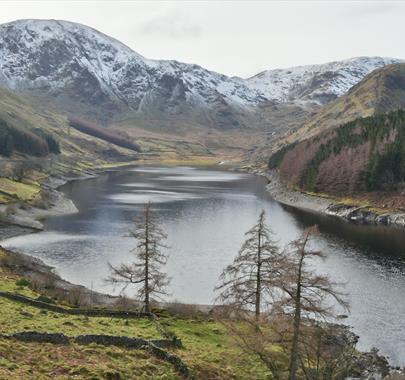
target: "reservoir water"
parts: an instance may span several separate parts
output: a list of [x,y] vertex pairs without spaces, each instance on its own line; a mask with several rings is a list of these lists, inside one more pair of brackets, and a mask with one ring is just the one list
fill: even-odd
[[268,221],[282,247],[298,237],[307,226],[318,223],[321,233],[312,244],[325,253],[326,260],[314,262],[317,271],[346,284],[345,288],[351,307],[350,315],[344,322],[352,326],[360,338],[359,347],[364,350],[376,346],[396,365],[405,365],[405,231],[393,228],[353,225],[334,219],[283,207],[269,197],[265,190],[266,179],[253,175],[230,172],[217,169],[198,169],[186,167],[161,167],[146,166],[107,172],[96,178],[67,183],[62,189],[75,203],[80,212],[76,214],[48,218],[44,232],[13,238],[0,243],[5,246],[36,256],[54,267],[63,278],[102,292],[115,292],[102,281],[108,274],[108,263],[117,264],[130,261],[134,240],[126,236],[132,221],[146,201],[151,201],[160,217],[163,228],[168,235],[169,259],[166,270],[172,278],[169,299],[192,303],[211,304],[215,296],[213,289],[223,268],[232,261],[244,239],[244,233],[255,223],[261,210],[266,209]]

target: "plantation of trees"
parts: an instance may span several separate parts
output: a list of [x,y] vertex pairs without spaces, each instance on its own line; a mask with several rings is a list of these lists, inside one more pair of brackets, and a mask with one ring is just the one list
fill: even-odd
[[[301,173],[299,181],[296,185],[308,191],[323,191],[319,186],[320,179],[319,174],[320,166],[349,151],[368,152],[368,157],[358,157],[360,161],[364,159],[365,165],[361,170],[360,177],[361,190],[373,191],[378,190],[395,190],[405,182],[405,111],[399,110],[388,113],[355,120],[333,130],[325,132],[324,134],[302,142],[298,144],[306,144],[307,148],[319,143],[322,139],[323,143],[319,145]],[[280,166],[290,150],[294,149],[297,144],[290,144],[277,152],[269,159],[269,168],[273,169]],[[350,165],[350,163],[340,162],[340,165]],[[329,174],[334,176],[333,169]],[[370,148],[364,149],[359,149],[366,146]]]
[[386,147],[382,152],[378,152],[374,154],[369,163],[365,177],[366,185],[369,190],[388,190],[392,189],[396,190],[396,187],[402,186],[405,181],[405,111],[399,111],[392,115],[392,128],[397,130],[396,136],[394,142]]
[[7,157],[11,156],[14,151],[38,157],[42,157],[52,153],[59,154],[60,150],[58,142],[49,134],[41,130],[37,129],[31,131],[14,126],[10,126],[4,121],[0,119],[0,155]]
[[269,160],[268,165],[270,169],[274,169],[278,167],[281,163],[286,153],[295,147],[296,143],[292,143],[284,146],[279,150],[272,155]]
[[140,149],[138,145],[130,141],[126,138],[109,130],[100,127],[92,123],[79,119],[80,118],[70,116],[69,121],[70,125],[81,132],[101,139],[108,142],[112,143],[118,146],[132,150],[138,152]]

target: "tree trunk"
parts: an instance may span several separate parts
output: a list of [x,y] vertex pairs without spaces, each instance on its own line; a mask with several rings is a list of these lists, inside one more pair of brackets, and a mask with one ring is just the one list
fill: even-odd
[[289,380],[296,380],[296,374],[298,370],[299,364],[299,338],[301,322],[301,297],[302,275],[302,268],[305,255],[305,247],[310,233],[307,233],[304,238],[304,240],[300,252],[300,257],[298,269],[297,280],[297,290],[295,300],[295,307],[293,327],[293,335],[290,361]]
[[144,308],[146,313],[150,313],[150,307],[149,292],[150,294],[149,285],[149,205],[147,205],[145,211],[145,290],[144,288],[145,293]]
[[261,233],[260,228],[259,226],[258,241],[257,263],[256,283],[256,287],[255,308],[255,315],[256,321],[258,321],[260,317],[260,312],[261,312],[260,308],[261,300]]

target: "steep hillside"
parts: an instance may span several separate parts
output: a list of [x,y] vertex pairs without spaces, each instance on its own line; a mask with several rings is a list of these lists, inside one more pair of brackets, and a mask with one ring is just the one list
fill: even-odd
[[302,108],[317,107],[342,94],[373,70],[399,60],[366,57],[320,65],[305,66],[288,69],[267,71],[249,79],[230,77],[207,70],[199,66],[175,61],[153,60],[147,59],[116,40],[86,26],[69,22],[50,20],[23,20],[0,25],[0,85],[21,92],[33,94],[38,101],[46,100],[61,110],[105,123],[135,118],[140,125],[148,128],[156,124],[175,129],[178,125],[212,127],[229,130],[242,127],[272,129],[277,116],[267,121],[275,103],[280,107],[290,103]]
[[128,149],[122,148],[108,141],[105,137],[95,138],[90,134],[81,132],[71,127],[65,116],[49,111],[43,107],[32,105],[31,100],[4,89],[0,89],[0,163],[4,163],[9,159],[20,159],[27,156],[35,156],[46,160],[51,159],[49,155],[53,154],[53,161],[62,163],[75,162],[94,162],[98,160],[126,160],[135,156],[134,149]]
[[307,138],[316,134],[330,127],[335,127],[360,117],[365,117],[384,112],[405,108],[405,64],[393,64],[374,71],[368,75],[359,83],[352,88],[344,95],[331,102],[318,110],[315,115],[306,122],[302,128],[288,138],[288,142]]
[[271,157],[269,163],[270,169],[278,168],[282,180],[292,186],[309,191],[341,195],[365,191],[381,191],[400,192],[404,190],[405,176],[405,111],[399,110],[384,114],[379,114],[371,117],[356,119],[337,128],[327,130],[312,138],[288,145]]
[[[0,90],[0,219],[25,225],[36,226],[40,225],[28,215],[18,217],[17,212],[21,204],[26,202],[39,208],[40,213],[53,206],[62,209],[68,205],[59,193],[47,189],[49,184],[60,185],[58,178],[68,176],[79,176],[91,173],[97,168],[134,160],[139,157],[137,145],[129,138],[114,131],[107,133],[102,129],[103,134],[96,135],[93,131],[81,131],[72,127],[65,116],[48,110],[41,106],[34,106],[29,99],[4,89]],[[4,204],[14,203],[13,213],[7,214]],[[119,144],[120,138],[126,144]],[[29,205],[25,204],[25,211]]]

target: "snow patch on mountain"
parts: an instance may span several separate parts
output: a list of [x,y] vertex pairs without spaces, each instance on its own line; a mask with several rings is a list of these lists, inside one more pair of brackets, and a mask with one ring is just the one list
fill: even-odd
[[270,70],[262,72],[246,80],[250,89],[254,89],[262,93],[264,98],[276,100],[279,102],[285,102],[301,100],[312,100],[322,105],[322,98],[329,98],[338,97],[342,95],[364,78],[368,74],[378,68],[391,64],[404,62],[403,60],[391,58],[371,57],[358,57],[345,60],[332,62],[324,64],[300,66],[283,69]]
[[227,107],[245,110],[267,102],[291,102],[304,105],[308,102],[323,104],[333,98],[343,94],[370,72],[385,65],[401,61],[396,59],[373,57],[364,57],[318,65],[302,66],[285,69],[265,71],[249,79],[228,76],[207,70],[197,65],[165,60],[153,60],[145,58],[117,40],[86,26],[66,21],[48,20],[22,20],[0,25],[0,85],[15,90],[28,90],[37,89],[58,96],[69,89],[71,93],[96,104],[110,100],[136,111],[145,110],[151,107],[164,111],[182,110],[186,107],[204,107],[209,110],[214,107],[225,115]]

